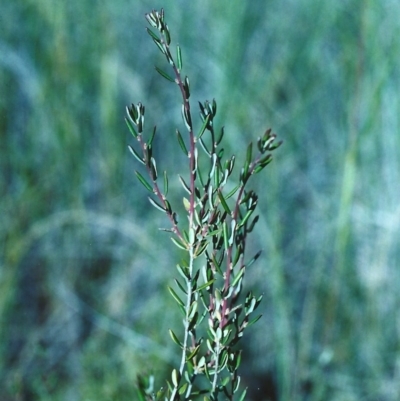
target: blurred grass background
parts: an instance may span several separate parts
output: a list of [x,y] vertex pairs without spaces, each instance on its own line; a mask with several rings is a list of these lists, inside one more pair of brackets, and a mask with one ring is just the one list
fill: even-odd
[[[141,101],[146,105],[147,129],[156,123],[159,130],[157,152],[159,168],[175,172],[186,167],[175,156],[174,127],[182,127],[178,90],[156,74],[152,65],[165,66],[163,58],[145,32],[144,13],[164,6],[173,41],[182,45],[184,69],[191,79],[193,101],[217,98],[220,124],[226,126],[227,151],[242,152],[249,141],[271,126],[285,142],[260,182],[252,184],[260,194],[261,219],[250,246],[265,251],[247,278],[246,285],[264,293],[263,318],[248,333],[242,370],[250,401],[280,400],[341,401],[364,400],[388,401],[400,399],[400,155],[400,2],[393,0],[347,0],[332,2],[301,0],[240,1],[181,0],[97,1],[6,0],[2,2],[0,42],[0,216],[0,400],[136,400],[134,386],[137,373],[156,372],[159,386],[176,357],[166,330],[180,320],[165,287],[171,282],[179,255],[171,248],[168,236],[156,230],[167,221],[147,204],[144,190],[133,175],[137,164],[126,149],[132,141],[123,122],[125,104]],[[178,181],[172,184],[177,205],[182,201]]]

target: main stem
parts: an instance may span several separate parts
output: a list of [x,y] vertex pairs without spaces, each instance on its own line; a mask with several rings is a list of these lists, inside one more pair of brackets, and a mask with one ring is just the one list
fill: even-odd
[[[184,372],[186,361],[186,357],[188,345],[189,333],[189,314],[193,292],[193,281],[194,261],[195,257],[194,252],[194,242],[189,240],[189,276],[186,281],[187,285],[187,293],[185,309],[186,314],[184,322],[184,335],[181,359],[179,370],[180,377],[182,377]],[[192,239],[195,232],[194,218],[195,204],[195,189],[196,171],[195,171],[197,162],[196,159],[196,143],[192,125],[191,124],[189,132],[190,149],[188,153],[190,174],[190,204],[188,212],[189,223],[189,237]],[[181,74],[174,61],[172,65],[174,71],[177,83],[180,89],[184,107],[188,116],[190,117],[190,121],[192,121],[191,116],[190,103],[188,98],[186,95],[182,79]],[[178,386],[173,389],[171,394],[170,401],[174,401],[178,390]],[[169,48],[164,38],[163,40],[169,52]],[[173,60],[171,54],[170,56],[171,60]],[[193,230],[193,235],[190,234]]]

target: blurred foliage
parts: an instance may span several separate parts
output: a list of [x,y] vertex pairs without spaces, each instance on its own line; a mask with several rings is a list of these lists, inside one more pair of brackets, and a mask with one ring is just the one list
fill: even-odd
[[[400,178],[400,62],[400,3],[393,0],[346,0],[335,2],[316,2],[311,0],[254,2],[235,0],[94,1],[6,0],[2,4],[0,42],[0,215],[0,400],[135,400],[134,384],[138,373],[154,372],[161,386],[165,366],[174,362],[174,350],[166,333],[169,326],[180,323],[166,289],[171,269],[180,255],[172,254],[168,236],[157,231],[164,223],[162,217],[150,207],[133,173],[135,162],[125,147],[131,139],[123,121],[124,105],[141,100],[146,106],[148,120],[156,121],[159,129],[158,158],[172,172],[180,162],[171,153],[175,127],[182,125],[180,110],[174,108],[177,92],[150,67],[161,60],[144,30],[144,12],[164,6],[175,37],[183,49],[194,100],[218,99],[219,120],[231,140],[229,152],[240,150],[270,126],[286,141],[259,188],[261,217],[254,249],[264,248],[264,255],[250,271],[246,283],[265,293],[262,319],[250,332],[242,373],[249,388],[249,400],[398,400],[400,396],[400,247],[400,211],[398,189]],[[176,203],[182,200],[179,184],[171,181],[170,193],[176,184]]]

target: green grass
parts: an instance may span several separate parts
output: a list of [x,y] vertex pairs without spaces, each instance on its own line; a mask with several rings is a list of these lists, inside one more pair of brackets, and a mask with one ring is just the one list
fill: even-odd
[[[400,210],[398,205],[400,130],[400,62],[400,7],[395,1],[359,0],[337,2],[289,1],[250,2],[224,1],[163,1],[174,38],[183,48],[194,100],[217,99],[220,125],[225,123],[230,153],[239,150],[270,126],[285,140],[258,191],[262,213],[253,249],[264,248],[263,257],[253,266],[246,283],[265,293],[262,320],[252,328],[242,372],[251,388],[251,400],[267,400],[266,378],[272,378],[279,401],[397,400],[400,396],[398,304],[400,300],[399,248]],[[56,5],[47,0],[8,0],[2,7],[2,27],[0,35],[0,215],[0,375],[2,400],[135,400],[134,379],[144,369],[155,369],[161,384],[165,364],[173,361],[174,355],[167,333],[172,321],[179,322],[166,288],[177,255],[170,253],[169,238],[156,230],[165,223],[161,215],[152,210],[133,174],[135,164],[125,146],[131,141],[123,120],[125,104],[141,101],[146,105],[148,122],[157,122],[160,142],[158,160],[173,172],[177,162],[168,139],[182,123],[180,113],[168,99],[178,94],[151,67],[163,59],[154,51],[150,51],[143,13],[159,6],[159,2],[139,1],[100,2],[78,1]],[[180,187],[170,179],[171,191]],[[175,202],[181,202],[182,195],[178,190]]]

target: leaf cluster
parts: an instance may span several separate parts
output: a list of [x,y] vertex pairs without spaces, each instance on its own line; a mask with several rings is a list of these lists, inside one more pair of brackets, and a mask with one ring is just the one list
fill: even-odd
[[[269,129],[257,140],[256,147],[251,142],[247,147],[245,160],[235,180],[235,155],[226,157],[222,144],[225,132],[224,128],[217,130],[214,122],[217,112],[217,104],[215,100],[198,103],[201,122],[200,130],[194,132],[191,108],[189,78],[181,76],[182,56],[180,46],[176,47],[176,57],[172,57],[170,32],[164,18],[164,11],[153,11],[145,16],[152,29],[147,30],[152,39],[171,66],[174,77],[156,66],[157,72],[166,79],[177,84],[180,90],[182,99],[182,118],[187,131],[187,139],[176,129],[177,145],[188,160],[189,168],[186,177],[179,175],[179,180],[186,195],[183,199],[184,212],[188,219],[179,219],[187,224],[178,224],[178,214],[168,200],[168,174],[164,171],[161,184],[152,150],[157,127],[152,130],[147,141],[143,134],[145,107],[140,103],[128,107],[126,120],[129,130],[138,143],[139,151],[129,145],[130,151],[147,172],[148,179],[136,170],[138,181],[151,193],[149,200],[154,207],[167,215],[172,226],[164,230],[172,233],[171,239],[176,246],[187,253],[187,259],[177,265],[178,276],[175,280],[176,288],[168,287],[170,292],[183,316],[183,334],[181,335],[170,329],[171,340],[179,347],[181,355],[181,365],[174,369],[165,389],[155,394],[139,381],[139,391],[143,400],[188,400],[201,395],[207,400],[218,400],[220,396],[231,401],[239,391],[240,379],[238,372],[241,360],[241,351],[237,344],[243,336],[244,330],[259,319],[259,315],[253,316],[262,299],[249,292],[242,298],[243,281],[246,270],[260,257],[260,251],[248,260],[245,256],[248,235],[252,232],[259,218],[255,213],[259,196],[252,190],[247,189],[249,179],[263,170],[272,161],[272,152],[282,144],[275,141],[276,135]],[[196,386],[198,376],[205,378],[208,385]],[[245,399],[246,390],[239,399]]]

